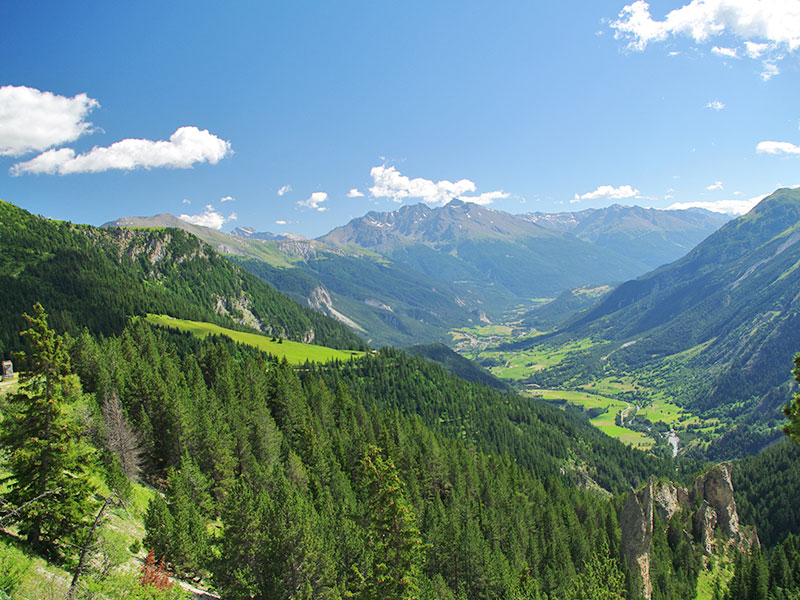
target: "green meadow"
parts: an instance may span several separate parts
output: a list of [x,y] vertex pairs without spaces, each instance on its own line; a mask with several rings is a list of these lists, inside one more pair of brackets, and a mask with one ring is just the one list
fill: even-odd
[[280,358],[285,358],[290,364],[302,364],[307,361],[316,362],[329,362],[334,360],[347,361],[354,357],[364,356],[364,352],[332,349],[327,347],[285,340],[281,341],[273,341],[271,337],[259,334],[232,330],[214,324],[173,318],[169,316],[148,314],[146,319],[149,323],[166,328],[172,328],[182,332],[187,332],[201,338],[211,335],[218,335],[225,336],[236,342],[251,346]]

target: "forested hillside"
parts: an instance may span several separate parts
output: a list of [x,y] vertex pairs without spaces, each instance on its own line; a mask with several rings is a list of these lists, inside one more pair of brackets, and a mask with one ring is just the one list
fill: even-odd
[[193,236],[177,229],[144,230],[105,229],[48,220],[31,214],[8,203],[0,201],[0,301],[4,314],[0,322],[0,353],[4,356],[20,345],[18,334],[24,324],[20,315],[38,301],[48,305],[52,324],[60,330],[76,333],[87,326],[93,332],[108,335],[121,332],[129,316],[151,312],[239,327],[246,326],[292,339],[341,348],[364,349],[364,343],[346,327],[298,305],[245,271],[232,265],[211,248]]

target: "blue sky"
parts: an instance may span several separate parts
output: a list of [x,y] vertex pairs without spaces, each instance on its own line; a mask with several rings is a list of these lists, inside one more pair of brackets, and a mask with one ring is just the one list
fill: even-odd
[[800,185],[800,77],[800,0],[687,0],[672,2],[581,1],[540,2],[302,2],[278,2],[7,3],[0,21],[0,198],[46,216],[95,224],[123,216],[172,212],[228,231],[237,225],[316,236],[370,210],[393,210],[403,203],[441,204],[456,196],[511,212],[579,210],[618,202],[663,208],[675,204],[713,203],[716,209],[738,210],[777,187]]

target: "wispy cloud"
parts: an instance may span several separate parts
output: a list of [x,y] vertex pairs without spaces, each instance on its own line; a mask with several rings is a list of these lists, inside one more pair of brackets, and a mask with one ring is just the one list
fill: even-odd
[[609,185],[602,185],[592,191],[580,195],[577,193],[571,201],[573,204],[582,200],[607,199],[623,199],[637,197],[641,196],[639,190],[627,185],[616,187]]
[[185,198],[182,200],[182,204],[187,204],[187,205],[191,204],[191,200]]
[[96,147],[84,154],[76,154],[72,148],[51,149],[28,161],[15,164],[10,170],[12,175],[31,174],[52,174],[65,175],[79,173],[95,173],[110,170],[132,170],[140,168],[146,169],[163,167],[170,168],[191,168],[194,164],[206,162],[215,164],[232,153],[230,142],[221,139],[207,131],[191,126],[186,126],[176,130],[168,140],[125,139],[106,147]]
[[[618,18],[609,24],[615,31],[615,38],[626,40],[628,49],[642,51],[651,43],[661,42],[669,38],[685,37],[699,45],[707,43],[710,39],[724,37],[732,41],[741,40],[743,54],[749,58],[763,61],[762,79],[767,80],[779,73],[777,62],[800,49],[800,3],[795,0],[693,0],[667,13],[662,20],[653,19],[648,2],[637,0],[621,8]],[[714,45],[711,50],[715,54],[731,58],[739,57],[739,49],[724,45]]]
[[468,179],[464,179],[454,182],[447,180],[435,181],[423,178],[410,178],[398,172],[394,166],[381,165],[371,169],[370,174],[373,180],[373,186],[368,189],[373,198],[388,198],[396,202],[416,199],[431,205],[440,206],[456,199],[483,204],[490,203],[497,199],[505,198],[509,195],[501,190],[493,191],[471,196],[467,194],[477,191],[474,182]]
[[91,111],[99,106],[97,100],[90,98],[84,93],[71,98],[28,87],[7,85],[0,88],[0,155],[16,157],[31,152],[38,152],[51,147],[74,141],[81,136],[93,132],[93,125],[85,119]]
[[282,196],[291,191],[292,191],[292,186],[289,184],[288,184],[281,186],[277,191],[277,196]]
[[706,190],[710,191],[719,190],[723,190],[723,184],[721,181],[717,181],[707,186],[706,185]]
[[766,194],[743,200],[736,200],[734,199],[709,202],[700,201],[675,203],[667,207],[667,210],[680,210],[692,208],[702,208],[713,212],[737,215],[744,214],[748,212],[759,202],[766,197]]
[[282,225],[286,225],[288,222],[286,220],[278,219],[279,220],[275,220],[275,224]]
[[714,100],[709,102],[704,106],[707,108],[718,112],[726,108],[725,104],[718,100]]
[[189,223],[213,229],[220,230],[226,222],[237,219],[236,213],[232,213],[226,217],[219,213],[210,203],[204,212],[199,214],[193,215],[183,214],[179,215],[180,219]]
[[224,203],[226,202],[230,202],[235,200],[236,199],[231,196],[225,196],[220,198],[220,202]]
[[321,212],[327,210],[327,207],[320,205],[328,200],[328,194],[325,192],[313,192],[308,199],[303,201],[299,201],[297,204],[304,207],[314,209]]
[[739,58],[737,49],[733,48],[715,46],[710,50],[716,55],[728,58],[732,58],[736,59]]

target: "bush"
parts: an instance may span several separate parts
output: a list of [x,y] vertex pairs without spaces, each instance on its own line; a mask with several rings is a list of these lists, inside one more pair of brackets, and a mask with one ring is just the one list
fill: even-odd
[[26,556],[19,549],[1,542],[0,547],[0,599],[5,597],[12,598],[16,590],[20,585],[31,563],[30,559]]

